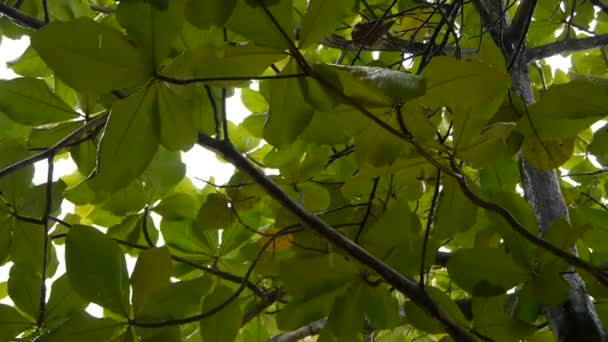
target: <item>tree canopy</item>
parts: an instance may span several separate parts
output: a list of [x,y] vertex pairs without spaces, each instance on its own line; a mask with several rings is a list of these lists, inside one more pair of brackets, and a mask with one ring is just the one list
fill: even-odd
[[[308,0],[11,0],[0,2],[0,33],[7,38],[29,37],[31,44],[21,57],[7,65],[21,77],[0,81],[0,263],[11,263],[8,281],[0,285],[0,297],[8,296],[14,305],[0,305],[0,341],[181,341],[204,342],[259,341],[290,342],[311,336],[318,341],[530,341],[607,340],[603,325],[608,324],[608,206],[608,127],[600,124],[608,112],[608,6],[600,0]],[[225,185],[208,178],[201,189],[186,176],[181,154],[199,144],[236,170]],[[249,115],[239,125],[228,120],[226,101],[238,88]],[[552,69],[545,59],[558,54],[571,58],[570,71]],[[48,163],[46,182],[33,184],[34,163]],[[58,178],[55,163],[71,159],[78,170]],[[103,308],[103,317],[95,317],[85,310],[91,302]],[[74,204],[74,212],[60,212],[63,200]],[[137,258],[133,272],[127,271],[126,258]],[[58,265],[65,264],[66,274],[58,274]]]

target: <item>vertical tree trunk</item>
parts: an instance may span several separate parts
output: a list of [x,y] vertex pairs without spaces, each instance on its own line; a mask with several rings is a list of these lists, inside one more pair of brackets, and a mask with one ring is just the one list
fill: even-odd
[[[586,292],[584,283],[580,277],[574,271],[563,276],[570,286],[569,297],[568,301],[557,306],[544,308],[551,328],[558,341],[562,342],[571,341],[608,341],[608,337],[602,326],[594,306]],[[526,162],[520,154],[521,174],[526,198],[533,208],[539,223],[540,235],[543,236],[557,218],[562,217],[569,221],[568,210],[561,192],[557,175],[555,170],[540,172]],[[496,44],[501,47],[506,61],[510,60],[518,48],[525,49],[525,45],[518,47],[519,38],[511,29],[511,24],[503,9],[505,4],[500,0],[477,0],[475,4],[483,20],[483,23],[491,34]],[[532,86],[529,76],[526,62],[516,62],[510,70],[513,91],[521,97],[527,105],[533,104],[535,100]],[[524,6],[533,6],[527,10],[529,16],[532,15],[536,2],[532,0],[522,0],[515,21],[530,20],[520,16],[520,11],[525,12]],[[526,30],[516,33],[526,34]],[[524,55],[524,51],[520,51],[519,56]],[[503,25],[496,25],[500,21]],[[572,251],[576,253],[574,245]]]

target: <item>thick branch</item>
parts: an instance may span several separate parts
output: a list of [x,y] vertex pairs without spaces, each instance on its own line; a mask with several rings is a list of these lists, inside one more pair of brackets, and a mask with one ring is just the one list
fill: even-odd
[[476,339],[465,329],[458,324],[429,297],[424,290],[414,281],[404,276],[341,234],[322,220],[305,210],[302,206],[292,199],[261,171],[255,167],[244,157],[227,141],[219,141],[200,134],[198,141],[201,146],[213,150],[241,171],[248,175],[255,182],[264,189],[266,193],[297,217],[306,226],[317,232],[330,242],[343,250],[359,262],[369,267],[377,273],[388,283],[404,294],[433,317],[438,320],[456,341],[472,341]]
[[0,3],[0,13],[6,16],[18,25],[27,28],[38,29],[44,26],[45,24],[44,22],[34,17],[29,16],[18,10],[5,4]]
[[569,53],[579,51],[583,51],[604,46],[608,46],[608,34],[591,37],[578,39],[569,39],[533,48],[529,48],[526,53],[525,58],[526,62],[530,62],[563,53]]
[[534,11],[538,0],[522,0],[517,10],[516,14],[510,27],[509,32],[510,40],[514,42],[519,41],[527,32],[527,27],[528,27]]

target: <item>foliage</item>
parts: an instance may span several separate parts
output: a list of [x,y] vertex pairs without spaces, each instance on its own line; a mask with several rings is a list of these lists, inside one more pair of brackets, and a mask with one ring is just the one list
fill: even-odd
[[[604,323],[608,323],[605,265],[608,259],[608,209],[603,202],[607,192],[608,128],[590,129],[608,114],[608,85],[605,49],[592,49],[607,42],[608,12],[594,10],[593,1],[539,0],[524,40],[528,48],[515,57],[505,55],[485,31],[474,1],[302,0],[161,0],[27,1],[15,9],[10,1],[0,3],[0,30],[5,37],[29,36],[32,44],[19,59],[8,64],[21,77],[0,82],[0,260],[11,268],[0,294],[15,304],[0,306],[0,340],[81,341],[268,341],[296,341],[288,334],[307,324],[320,341],[359,341],[374,335],[377,342],[389,341],[487,338],[498,341],[551,340],[541,308],[564,302],[569,291],[561,275],[572,264],[585,280]],[[571,222],[557,221],[542,241],[534,211],[521,195],[516,152],[540,170],[559,169],[564,197],[571,210]],[[237,168],[228,183],[197,188],[186,175],[180,154],[198,143]],[[537,102],[527,105],[510,88],[513,63],[528,69]],[[242,123],[229,122],[225,100],[238,89],[250,114]],[[571,56],[571,73],[553,70],[543,58],[560,53]],[[57,179],[54,164],[63,159],[72,159],[78,170]],[[34,162],[48,163],[47,182],[33,185]],[[103,307],[103,317],[94,317],[85,311],[90,302]],[[60,212],[62,202],[74,203],[74,212]],[[135,269],[129,274],[125,257],[136,258]],[[62,262],[67,267],[64,276],[57,269]],[[569,254],[575,244],[580,256]],[[506,15],[516,17],[516,5]]]

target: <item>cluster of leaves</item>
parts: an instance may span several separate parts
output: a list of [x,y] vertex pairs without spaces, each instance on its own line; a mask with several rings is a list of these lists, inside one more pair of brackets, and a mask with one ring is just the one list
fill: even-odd
[[[1,3],[0,29],[4,37],[30,36],[31,46],[10,66],[21,78],[0,81],[0,261],[13,264],[3,292],[15,305],[0,305],[0,342],[18,338],[52,341],[265,341],[276,335],[327,317],[318,341],[356,341],[372,330],[377,341],[404,341],[422,335],[435,340],[451,330],[407,286],[411,283],[462,327],[496,340],[550,339],[540,308],[565,301],[569,289],[560,274],[575,260],[604,321],[608,318],[608,293],[598,270],[608,259],[608,210],[602,202],[607,190],[604,165],[608,165],[608,128],[589,129],[608,112],[605,51],[574,52],[572,58],[574,74],[554,73],[543,60],[552,44],[584,40],[594,21],[594,35],[608,33],[608,14],[594,11],[591,2],[541,0],[528,35],[530,74],[539,101],[529,107],[508,91],[511,84],[504,56],[483,32],[474,4],[458,2],[315,0],[164,0],[32,1],[25,1],[17,9]],[[557,221],[544,240],[565,254],[575,242],[581,257],[568,259],[528,238],[539,234],[535,213],[516,190],[520,180],[515,154],[518,150],[541,171],[561,167],[571,179],[562,184],[573,222]],[[210,149],[238,168],[227,184],[210,184],[199,190],[186,176],[180,153],[197,144]],[[250,115],[238,125],[226,119],[226,100],[238,88]],[[53,163],[69,157],[77,166],[75,173],[56,179]],[[49,164],[47,183],[33,185],[34,162],[46,160]],[[66,273],[59,276],[56,247],[64,243]],[[103,318],[94,318],[84,311],[90,302],[104,308]],[[526,232],[519,230],[489,203],[505,208]],[[61,201],[73,202],[75,210],[59,219]],[[124,256],[138,258],[134,270],[129,276]],[[514,309],[507,291],[516,287],[519,297]],[[400,287],[391,275],[399,273],[407,285]],[[265,176],[260,170],[277,169],[279,174]],[[371,46],[383,50],[374,59]],[[453,252],[437,252],[442,245]]]

